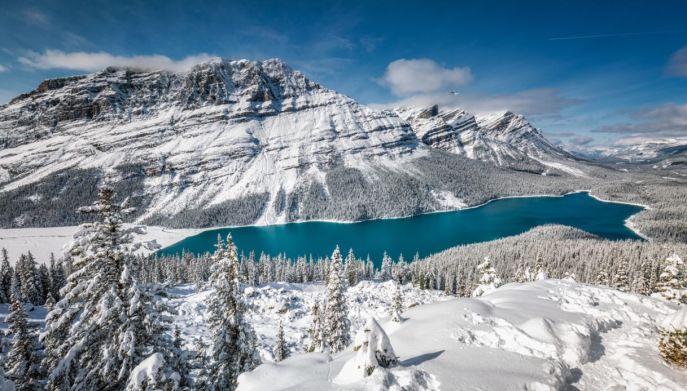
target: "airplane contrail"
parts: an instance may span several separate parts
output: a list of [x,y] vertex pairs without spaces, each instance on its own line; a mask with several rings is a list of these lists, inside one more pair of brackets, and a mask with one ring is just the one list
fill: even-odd
[[677,33],[683,33],[687,32],[687,30],[667,30],[665,31],[659,31],[637,32],[612,33],[604,34],[584,35],[578,36],[556,37],[547,39],[550,41],[570,40],[587,39],[605,38],[614,37],[636,36],[649,35],[666,34]]

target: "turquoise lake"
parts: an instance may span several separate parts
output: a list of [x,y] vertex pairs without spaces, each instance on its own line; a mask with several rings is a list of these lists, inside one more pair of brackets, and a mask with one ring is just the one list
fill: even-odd
[[402,253],[406,259],[412,258],[417,251],[422,257],[457,245],[488,241],[522,233],[536,226],[547,224],[560,224],[575,227],[608,239],[642,239],[624,225],[624,220],[643,209],[639,206],[599,201],[583,191],[559,197],[536,197],[500,199],[475,208],[456,211],[427,214],[405,218],[372,220],[354,223],[309,222],[267,226],[252,226],[206,230],[160,250],[159,254],[177,254],[183,250],[197,254],[213,251],[218,233],[225,237],[230,231],[239,251],[247,254],[252,250],[258,255],[262,252],[274,255],[281,253],[293,258],[303,255],[311,255],[315,257],[330,255],[337,243],[344,254],[352,247],[358,258],[364,258],[369,254],[378,265],[385,250],[395,259]]

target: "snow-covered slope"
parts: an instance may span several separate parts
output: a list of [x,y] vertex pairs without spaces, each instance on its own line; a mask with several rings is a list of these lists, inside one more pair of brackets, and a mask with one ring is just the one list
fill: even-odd
[[410,123],[420,141],[432,147],[444,150],[473,159],[485,161],[504,167],[540,173],[546,172],[546,165],[539,160],[549,161],[562,159],[569,160],[571,156],[547,140],[539,130],[534,127],[522,116],[510,112],[479,118],[462,109],[441,109],[436,105],[423,108],[398,108],[393,111]]
[[[401,161],[422,153],[410,128],[397,117],[385,115],[362,106],[349,98],[322,87],[277,60],[259,62],[218,60],[196,66],[189,73],[145,72],[113,68],[87,76],[45,81],[33,92],[19,97],[0,109],[0,137],[4,147],[0,152],[0,179],[4,192],[42,179],[64,169],[104,169],[133,164],[145,172],[144,193],[153,196],[147,209],[148,216],[160,212],[174,214],[185,208],[196,208],[254,195],[263,195],[275,200],[281,192],[290,193],[300,184],[322,180],[326,170],[339,165],[361,168],[395,166]],[[275,222],[279,216],[267,215],[264,220]]]
[[405,321],[399,325],[382,318],[381,322],[402,365],[391,370],[377,369],[370,377],[352,384],[340,385],[334,381],[352,352],[346,351],[331,358],[322,354],[299,354],[277,364],[267,363],[240,377],[239,390],[318,390],[331,389],[354,390],[454,390],[458,389],[483,390],[562,390],[569,389],[592,390],[684,390],[687,386],[687,371],[670,366],[662,361],[658,353],[658,337],[656,322],[665,315],[675,311],[676,307],[656,299],[624,293],[607,288],[583,285],[570,281],[547,280],[530,283],[506,285],[476,299],[457,299],[414,307],[405,312]]

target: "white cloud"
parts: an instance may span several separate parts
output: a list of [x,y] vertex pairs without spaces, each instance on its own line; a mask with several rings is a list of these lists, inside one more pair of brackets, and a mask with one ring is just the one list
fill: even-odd
[[466,84],[473,79],[471,70],[467,67],[444,68],[434,61],[429,59],[400,59],[390,63],[387,67],[386,71],[380,82],[384,85],[388,86],[394,94],[401,96],[417,93],[430,93]]
[[94,71],[101,70],[109,66],[128,67],[145,70],[156,70],[185,71],[198,64],[214,58],[206,53],[186,57],[180,60],[174,60],[162,55],[119,56],[104,52],[65,52],[58,50],[49,49],[41,53],[32,52],[25,56],[17,58],[19,62],[30,67],[42,69],[60,69],[86,71]]
[[478,115],[488,114],[510,110],[514,112],[530,116],[538,116],[557,115],[565,108],[581,103],[581,100],[562,96],[558,90],[549,88],[523,90],[513,94],[491,95],[476,95],[466,94],[454,95],[448,92],[420,94],[405,98],[401,100],[380,105],[373,105],[379,108],[385,108],[403,106],[428,106],[436,104],[445,107],[460,107]]
[[9,70],[9,68],[1,64],[0,65],[0,73],[5,72]]
[[687,47],[684,47],[673,54],[669,62],[667,69],[669,73],[674,75],[687,77]]
[[631,115],[637,121],[631,122],[619,123],[602,127],[592,131],[596,133],[603,133],[622,134],[628,136],[670,137],[682,137],[687,136],[687,103],[685,104],[667,104],[649,109],[639,110]]

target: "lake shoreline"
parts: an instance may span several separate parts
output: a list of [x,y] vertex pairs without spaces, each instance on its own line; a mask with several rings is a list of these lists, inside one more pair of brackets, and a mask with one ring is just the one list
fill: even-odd
[[[318,219],[289,221],[287,222],[279,222],[271,224],[259,224],[237,225],[218,226],[199,228],[169,228],[163,227],[163,232],[165,229],[172,230],[190,229],[199,230],[193,236],[209,230],[232,229],[250,227],[260,227],[279,226],[291,224],[298,224],[315,222],[341,224],[354,224],[382,220],[391,220],[406,219],[426,215],[442,213],[458,212],[482,207],[496,201],[508,199],[533,198],[551,197],[555,198],[559,198],[574,194],[583,193],[588,193],[589,196],[601,202],[623,204],[637,206],[648,210],[652,208],[647,205],[622,201],[616,201],[603,199],[596,195],[592,194],[592,190],[586,189],[580,189],[561,194],[543,194],[525,195],[505,196],[493,198],[479,204],[455,209],[443,209],[411,215],[373,218],[352,221],[348,220]],[[636,229],[626,225],[630,229],[639,236],[646,240],[651,240]],[[627,223],[634,215],[626,220]]]
[[[171,254],[184,248],[188,251],[197,253],[206,251],[203,244],[208,237],[218,234],[225,235],[232,233],[237,244],[245,240],[244,246],[269,253],[277,253],[279,245],[274,245],[275,232],[280,232],[280,237],[289,237],[287,232],[299,232],[310,231],[315,228],[308,227],[298,228],[301,223],[312,222],[318,231],[333,232],[346,239],[338,243],[345,247],[353,245],[348,238],[357,234],[366,237],[373,234],[370,230],[379,230],[380,225],[385,229],[392,227],[408,225],[402,220],[407,220],[441,214],[446,217],[432,218],[423,218],[417,221],[425,232],[417,231],[413,238],[429,235],[422,243],[432,243],[423,252],[443,250],[434,240],[447,234],[471,239],[456,240],[455,245],[467,244],[503,238],[521,233],[540,224],[557,224],[571,226],[610,240],[647,240],[632,225],[630,218],[645,209],[641,205],[603,200],[591,194],[590,190],[576,190],[561,194],[510,196],[495,198],[473,206],[441,211],[434,211],[411,216],[395,217],[343,222],[328,220],[313,220],[267,225],[251,225],[236,227],[219,227],[206,229],[159,250],[158,254]],[[509,199],[522,199],[514,204],[508,203],[483,211],[468,214],[456,213],[478,210],[497,201]],[[470,227],[472,222],[460,221],[466,218],[483,222],[487,227],[483,234],[474,234]],[[611,210],[623,210],[622,214],[610,220],[604,220],[606,209]],[[446,219],[459,222],[458,229],[434,224]],[[504,219],[501,226],[489,226],[490,218],[486,216],[504,216],[497,219]],[[383,249],[394,249],[396,244],[386,239]],[[408,245],[398,243],[402,253],[408,253]],[[368,222],[359,228],[351,227],[350,224]],[[271,248],[265,250],[260,242],[265,240]],[[524,208],[519,212],[529,217],[518,218],[518,208]],[[447,245],[451,247],[454,239],[449,237]],[[539,221],[539,223],[521,223],[521,221]],[[319,233],[310,232],[311,237],[318,237]],[[337,237],[325,232],[324,237]],[[523,225],[527,225],[522,232],[517,231]],[[515,216],[506,211],[513,209]],[[566,202],[567,196],[575,196]],[[296,249],[295,255],[304,249]],[[422,244],[418,248],[423,253]],[[262,235],[267,235],[268,239],[264,239]],[[523,201],[528,199],[540,201]],[[386,222],[393,225],[387,227]]]

